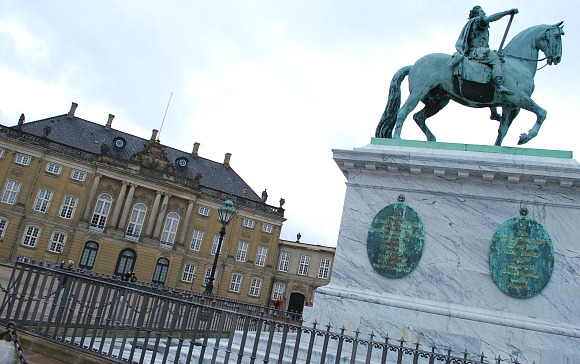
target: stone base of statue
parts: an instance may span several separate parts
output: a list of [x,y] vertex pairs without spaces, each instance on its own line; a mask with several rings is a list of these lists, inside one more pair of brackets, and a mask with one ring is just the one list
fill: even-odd
[[520,363],[580,363],[580,164],[572,158],[572,152],[381,139],[373,139],[372,144],[352,150],[334,150],[334,160],[347,178],[347,187],[331,283],[317,290],[312,307],[306,308],[304,314],[306,322],[316,321],[320,324],[355,331],[420,344],[424,350],[451,346],[454,355],[484,353],[491,362],[496,357],[517,359]]

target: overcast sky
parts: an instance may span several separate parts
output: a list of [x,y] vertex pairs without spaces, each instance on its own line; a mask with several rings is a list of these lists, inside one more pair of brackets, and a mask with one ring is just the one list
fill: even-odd
[[[267,188],[269,204],[277,206],[279,198],[285,198],[286,218],[281,237],[293,241],[299,231],[305,243],[336,245],[345,191],[345,179],[333,161],[331,149],[351,149],[369,144],[386,103],[389,83],[396,70],[431,52],[453,53],[454,45],[472,7],[478,3],[490,14],[516,7],[521,11],[514,19],[507,39],[530,26],[565,21],[562,63],[537,71],[534,100],[549,112],[539,135],[524,147],[547,149],[572,150],[576,159],[580,155],[578,101],[580,82],[579,2],[571,0],[468,1],[464,0],[350,1],[160,1],[41,1],[1,0],[0,5],[0,124],[14,126],[23,112],[27,122],[67,113],[72,101],[79,103],[76,116],[105,125],[108,114],[114,114],[113,128],[149,139],[152,129],[160,129],[169,98],[174,93],[159,137],[162,144],[190,152],[195,141],[201,143],[200,156],[221,162],[225,153],[232,153],[231,165],[259,195]],[[486,109],[471,109],[452,103],[427,123],[439,141],[493,145],[497,134],[497,122],[489,120]],[[522,110],[503,142],[505,146],[517,146],[518,135],[531,129],[536,116]],[[491,25],[491,48],[497,49],[509,21],[507,17]],[[403,127],[402,139],[426,140],[410,117]]]

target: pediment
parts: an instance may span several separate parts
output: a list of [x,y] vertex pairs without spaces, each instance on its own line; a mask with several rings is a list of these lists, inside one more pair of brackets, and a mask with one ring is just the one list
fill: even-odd
[[153,170],[166,173],[175,174],[175,168],[173,163],[169,161],[162,145],[157,142],[151,142],[146,144],[143,150],[131,156],[130,161],[131,163],[140,165],[142,167]]

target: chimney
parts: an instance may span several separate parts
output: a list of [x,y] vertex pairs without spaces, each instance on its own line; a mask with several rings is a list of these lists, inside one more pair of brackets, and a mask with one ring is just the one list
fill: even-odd
[[151,137],[150,142],[155,142],[157,140],[158,130],[153,128]]
[[196,158],[198,157],[198,153],[200,145],[200,143],[196,142],[195,142],[193,147],[192,154],[193,157]]
[[232,154],[230,153],[226,153],[225,156],[223,164],[225,166],[223,167],[230,168],[230,159]]
[[107,122],[105,126],[106,131],[111,129],[112,121],[113,120],[115,116],[111,114],[109,114]]
[[70,110],[68,114],[67,115],[68,118],[71,119],[75,116],[75,113],[78,106],[78,104],[74,102],[72,102]]

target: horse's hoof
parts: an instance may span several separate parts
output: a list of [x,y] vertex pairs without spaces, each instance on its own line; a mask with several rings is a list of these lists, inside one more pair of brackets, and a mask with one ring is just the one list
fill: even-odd
[[523,133],[522,135],[521,133],[518,143],[518,145],[520,145],[524,144],[528,142],[528,138],[527,134]]

